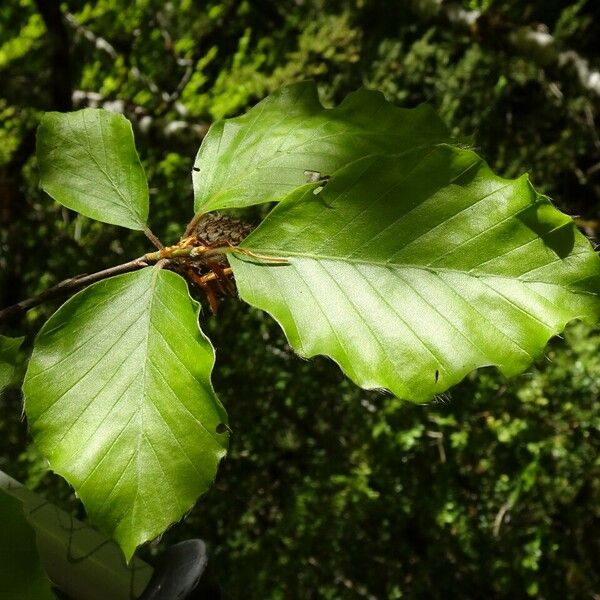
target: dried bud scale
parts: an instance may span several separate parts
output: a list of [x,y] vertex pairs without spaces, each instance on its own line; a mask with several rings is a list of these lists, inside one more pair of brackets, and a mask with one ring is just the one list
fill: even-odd
[[[239,245],[253,230],[254,226],[241,220],[219,213],[209,213],[202,216],[197,222],[188,239],[192,240],[194,245],[199,245],[209,248],[217,248]],[[217,296],[225,294],[234,294],[236,289],[226,256],[222,254],[213,254],[201,263],[188,264],[185,269],[189,279],[201,288],[208,298],[213,313],[217,313]]]

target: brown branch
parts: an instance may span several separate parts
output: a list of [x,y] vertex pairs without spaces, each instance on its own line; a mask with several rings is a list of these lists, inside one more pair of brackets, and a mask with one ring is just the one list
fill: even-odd
[[92,274],[78,276],[67,279],[46,290],[38,295],[8,307],[0,311],[0,323],[7,321],[20,316],[32,308],[46,302],[66,295],[70,295],[78,291],[88,285],[116,275],[135,271],[150,265],[145,257],[140,257],[136,259]]
[[[174,268],[174,263],[182,263],[184,267],[193,264],[197,267],[204,268],[215,272],[203,275],[203,282],[218,281],[220,277],[232,275],[231,268],[221,268],[215,265],[215,259],[220,255],[231,253],[237,253],[267,262],[280,263],[287,263],[287,260],[278,257],[262,256],[236,246],[229,240],[217,239],[213,245],[205,245],[194,238],[185,238],[175,245],[164,247],[152,232],[147,227],[144,232],[159,249],[154,252],[149,252],[131,261],[91,274],[81,275],[67,279],[46,290],[38,295],[19,302],[0,311],[0,323],[10,320],[23,314],[36,306],[59,297],[72,294],[86,286],[113,276],[138,270],[150,265],[155,265],[159,268],[168,267]],[[230,226],[237,225],[238,230],[241,222],[221,217],[220,221],[226,220]],[[236,236],[230,231],[233,240]],[[223,234],[222,228],[218,233]]]

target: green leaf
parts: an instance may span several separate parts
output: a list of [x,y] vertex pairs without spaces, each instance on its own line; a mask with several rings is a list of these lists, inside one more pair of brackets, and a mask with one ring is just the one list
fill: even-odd
[[[128,566],[118,546],[101,534],[49,502],[43,497],[27,489],[0,470],[0,502],[5,496],[21,503],[20,516],[24,515],[35,534],[36,549],[28,544],[28,561],[24,567],[30,580],[37,569],[36,563],[40,561],[44,570],[53,583],[70,597],[80,600],[129,600],[142,594],[152,575],[152,567],[135,557]],[[11,553],[16,535],[2,535],[0,539],[0,548],[3,541],[8,542],[7,549]],[[19,577],[20,585],[26,583],[28,578]],[[25,597],[15,593],[15,598]],[[44,596],[34,595],[35,600]]]
[[204,140],[195,161],[193,177],[196,212],[207,212],[219,209],[244,207],[261,203],[280,200],[294,188],[307,183],[308,178],[326,177],[345,165],[367,155],[382,153],[400,153],[420,147],[428,147],[449,139],[449,132],[430,106],[423,105],[413,109],[398,108],[386,101],[380,92],[361,89],[348,95],[338,107],[326,110],[320,103],[315,82],[308,81],[285,86],[262,101],[241,117],[215,121]]
[[540,353],[550,337],[560,332],[572,318],[596,320],[600,313],[600,261],[587,240],[578,232],[572,220],[554,208],[546,198],[536,193],[526,176],[511,181],[496,177],[476,154],[443,145],[426,152],[420,151],[398,157],[369,156],[339,171],[319,193],[311,185],[292,192],[241,245],[254,254],[288,258],[289,265],[277,265],[255,257],[230,258],[241,298],[273,315],[285,331],[291,345],[303,356],[322,354],[332,357],[349,377],[364,388],[387,388],[400,398],[423,402],[453,385],[478,366],[495,365],[507,376],[523,371]]
[[124,116],[101,109],[86,109],[69,113],[50,112],[43,116],[37,134],[37,154],[42,188],[59,203],[84,215],[103,222],[138,230],[145,229],[148,213],[148,187],[143,168],[136,152],[131,124]]
[[2,533],[0,537],[0,597],[24,600],[53,600],[57,597],[51,592],[51,585],[41,566],[36,545],[35,533],[25,517],[23,510],[23,506],[19,500],[4,493],[0,489],[0,522],[2,526]]
[[184,279],[172,272],[148,267],[140,271],[118,276],[92,285],[69,300],[45,324],[36,340],[24,383],[25,407],[34,441],[54,469],[69,482],[81,498],[92,521],[119,542],[128,560],[138,545],[160,534],[173,522],[181,518],[212,483],[219,462],[226,452],[227,433],[220,433],[227,417],[209,382],[214,362],[214,350],[197,325],[198,303],[190,299]]
[[6,336],[0,335],[0,392],[12,382],[16,368],[16,359],[17,353],[25,337],[10,338]]

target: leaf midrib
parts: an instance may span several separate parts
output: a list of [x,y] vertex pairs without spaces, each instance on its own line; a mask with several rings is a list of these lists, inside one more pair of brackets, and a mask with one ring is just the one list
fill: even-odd
[[[110,183],[112,187],[123,202],[125,207],[139,224],[143,225],[138,215],[134,212],[132,207],[128,205],[127,199],[122,192],[120,188],[115,182],[106,169],[107,165],[103,168],[98,160],[88,146],[90,143],[90,138],[87,127],[87,123],[85,117],[85,110],[82,113],[82,122],[83,122],[86,135],[86,143],[83,147]],[[102,147],[106,156],[106,143],[104,129],[102,124],[103,118],[101,115],[98,121],[99,123],[100,134],[102,141]],[[127,186],[128,190],[131,191],[130,170],[130,165],[128,165]]]
[[[136,529],[134,525],[136,504],[140,493],[140,483],[142,479],[140,472],[140,462],[142,441],[147,437],[144,431],[144,406],[147,400],[147,386],[146,382],[148,367],[150,363],[149,356],[150,333],[152,328],[153,307],[156,293],[156,288],[160,270],[155,267],[152,271],[150,282],[148,289],[150,296],[147,306],[146,312],[147,316],[147,329],[144,344],[145,348],[143,368],[141,375],[142,387],[142,392],[140,395],[139,407],[140,421],[136,454],[136,474],[137,478],[136,485],[136,493],[131,505],[131,515],[132,529]],[[162,470],[160,463],[157,456],[157,461]]]
[[[124,209],[131,216],[133,221],[140,225],[144,226],[144,223],[129,204],[127,199],[112,178],[99,162],[88,147],[89,139],[89,135],[85,118],[84,113],[81,114],[85,132],[85,143],[80,142],[74,134],[73,125],[67,122],[71,132],[71,139],[64,138],[55,131],[55,137],[59,138],[63,143],[63,147],[67,147],[71,144],[74,143],[81,147],[88,155],[102,173],[113,189],[121,199],[123,204],[111,201],[114,204]],[[102,117],[99,121],[103,148],[106,149],[104,130],[102,126]],[[130,166],[128,166],[128,181],[127,183],[130,190]],[[79,173],[76,174],[81,177]],[[105,201],[107,199],[101,198]]]
[[[252,247],[247,249],[253,253],[280,258],[297,257],[317,261],[333,261],[387,268],[397,268],[416,269],[425,271],[436,274],[441,273],[446,273],[467,276],[477,278],[492,278],[507,279],[513,281],[518,281],[524,283],[535,283],[558,286],[566,290],[581,294],[592,293],[584,290],[574,289],[554,282],[531,279],[523,279],[519,276],[501,275],[501,274],[454,269],[445,267],[434,267],[410,263],[395,263],[363,259],[348,258],[339,256],[335,256],[294,251],[282,251],[271,249],[265,249]],[[586,254],[582,253],[568,257],[571,258]],[[238,257],[239,260],[244,260],[244,257]],[[284,265],[277,265],[279,268],[286,266]],[[266,263],[263,266],[273,266]],[[541,265],[542,268],[548,265]]]

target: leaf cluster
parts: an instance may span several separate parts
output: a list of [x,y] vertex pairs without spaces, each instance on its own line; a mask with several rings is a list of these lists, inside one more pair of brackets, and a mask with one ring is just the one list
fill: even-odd
[[[353,515],[363,515],[372,504],[365,495],[354,494],[354,478],[346,476],[361,455],[375,416],[360,403],[366,399],[380,409],[376,398],[343,382],[336,370],[319,360],[316,366],[295,362],[284,341],[265,318],[228,303],[218,325],[209,320],[203,325],[220,350],[215,384],[238,432],[220,481],[229,493],[214,488],[179,535],[205,535],[218,555],[221,583],[243,595],[251,592],[266,597],[298,592],[298,556],[327,567],[302,569],[304,590],[324,596],[386,594],[400,578],[395,557],[415,547],[397,548],[398,539],[412,539],[411,516],[420,513],[419,531],[432,551],[404,565],[406,576],[396,593],[410,596],[425,588],[432,595],[442,577],[448,594],[486,588],[495,596],[581,597],[598,588],[589,558],[599,554],[591,542],[597,529],[594,494],[585,490],[566,502],[552,500],[557,490],[574,489],[594,471],[597,394],[594,385],[595,336],[578,327],[570,338],[572,350],[551,351],[554,363],[539,362],[530,386],[528,377],[509,384],[490,374],[456,389],[452,403],[430,406],[428,412],[459,415],[447,436],[468,437],[471,456],[479,456],[485,448],[485,471],[473,469],[465,454],[438,467],[438,443],[425,433],[431,426],[422,410],[404,407],[416,420],[392,422],[393,429],[408,432],[399,452],[395,446],[381,445],[370,459],[390,466],[373,477],[361,475],[360,482],[378,480],[383,495],[398,499],[397,485],[409,491],[411,510],[392,524],[384,512],[365,520],[347,518],[349,511],[326,512],[318,529],[313,526],[320,499],[330,494],[334,476],[339,494],[354,497]],[[175,240],[189,212],[191,158],[200,140],[194,128],[165,136],[165,123],[181,119],[180,105],[193,115],[193,124],[240,112],[280,84],[309,75],[318,80],[322,98],[331,104],[365,82],[399,104],[412,105],[427,99],[456,133],[473,132],[472,142],[500,173],[512,177],[529,167],[538,186],[569,212],[593,221],[598,207],[598,148],[593,136],[597,99],[578,90],[576,77],[566,81],[501,44],[502,35],[481,36],[476,30],[466,32],[412,10],[422,2],[382,7],[380,2],[338,3],[307,2],[291,6],[265,2],[258,12],[248,3],[213,2],[203,12],[184,1],[173,10],[162,3],[146,2],[126,5],[116,0],[62,3],[86,29],[110,41],[119,55],[116,61],[74,28],[69,36],[72,82],[78,92],[101,92],[101,100],[76,95],[78,102],[109,102],[132,117],[142,161],[151,184],[152,228],[162,239]],[[51,45],[33,1],[7,1],[0,7],[1,105],[0,183],[3,195],[0,264],[2,305],[9,305],[77,272],[90,272],[146,251],[143,238],[84,218],[47,201],[38,190],[30,134],[43,110],[55,110]],[[597,11],[594,2],[463,2],[464,9],[485,11],[501,27],[545,25],[550,33],[597,65]],[[530,528],[502,526],[500,539],[472,512],[479,499],[493,517],[505,501],[504,493],[488,493],[505,474],[512,475],[528,464],[522,441],[525,431],[545,447],[544,472],[507,514],[531,515]],[[12,388],[0,397],[2,460],[7,469],[44,486],[57,486],[32,448],[22,454],[26,439],[18,395]],[[166,37],[157,31],[158,13],[180,59],[201,56],[177,106],[164,109],[159,95],[130,73],[136,67],[173,91],[187,68],[167,48]],[[471,550],[446,571],[448,549],[456,542],[456,528],[441,529],[436,516],[443,497],[459,497],[447,514],[462,514],[459,545],[472,538]],[[27,348],[52,306],[33,310],[17,333],[28,332]],[[313,510],[283,511],[289,496],[310,496]],[[486,437],[490,405],[503,442]],[[474,491],[468,504],[462,497],[463,473],[471,473]],[[247,491],[232,507],[233,482],[247,480]],[[371,565],[355,588],[346,587],[358,565]],[[364,544],[354,544],[358,522],[364,522]],[[289,523],[285,547],[275,523]],[[151,118],[149,130],[142,128],[133,111]],[[272,572],[279,570],[281,592],[273,591]],[[430,504],[432,479],[444,482]],[[554,433],[567,423],[575,424],[557,441]],[[541,394],[540,402],[522,404],[529,393]],[[377,543],[388,535],[391,541],[377,553]],[[271,494],[272,477],[283,480]],[[492,558],[496,578],[488,578]]]

